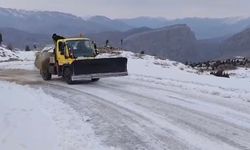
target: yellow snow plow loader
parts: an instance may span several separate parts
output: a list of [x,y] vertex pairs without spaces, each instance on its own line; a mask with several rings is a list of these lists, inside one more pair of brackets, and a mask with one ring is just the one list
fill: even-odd
[[77,81],[88,80],[97,81],[101,78],[108,77],[124,76],[128,75],[127,68],[127,58],[123,57],[113,58],[96,58],[97,53],[92,42],[87,38],[65,38],[54,34],[52,37],[54,41],[55,45],[53,52],[49,52],[43,53],[43,52],[37,55],[36,60],[37,60],[36,65],[39,69],[41,75],[44,80],[51,80],[52,75],[56,75],[60,76],[69,84],[74,83],[72,82]]

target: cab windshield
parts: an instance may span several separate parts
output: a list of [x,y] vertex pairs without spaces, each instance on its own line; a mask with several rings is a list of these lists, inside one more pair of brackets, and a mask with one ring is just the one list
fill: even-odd
[[68,42],[66,44],[68,48],[70,53],[72,53],[75,58],[80,57],[92,57],[96,54],[95,53],[94,49],[93,49],[90,41],[86,40],[74,40],[70,41],[66,41]]

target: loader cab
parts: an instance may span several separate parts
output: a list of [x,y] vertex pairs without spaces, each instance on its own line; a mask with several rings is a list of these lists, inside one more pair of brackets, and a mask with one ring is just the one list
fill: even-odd
[[96,56],[96,52],[93,45],[88,38],[69,38],[67,39],[62,39],[57,41],[56,52],[56,59],[59,65],[72,64],[74,60],[79,59],[83,59],[87,57],[94,57]]
[[89,41],[91,40],[86,39],[82,39],[80,40],[69,40],[66,42],[66,46],[71,57],[77,58],[88,57],[94,57],[95,55],[95,51],[93,46],[91,42]]

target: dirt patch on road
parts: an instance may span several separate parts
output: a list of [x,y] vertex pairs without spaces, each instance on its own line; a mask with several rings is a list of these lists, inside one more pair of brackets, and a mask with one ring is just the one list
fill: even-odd
[[40,84],[44,83],[44,82],[41,77],[39,73],[39,71],[33,70],[35,71],[26,70],[14,69],[10,69],[4,70],[6,69],[0,69],[0,80],[12,82],[15,82],[22,85]]

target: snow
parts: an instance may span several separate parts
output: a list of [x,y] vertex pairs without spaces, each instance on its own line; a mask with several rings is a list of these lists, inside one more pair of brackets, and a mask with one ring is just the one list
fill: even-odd
[[0,47],[0,63],[2,61],[6,61],[10,59],[18,59],[19,57],[13,52],[7,49],[5,48],[7,47],[1,46]]
[[[170,85],[174,87],[181,87],[185,89],[190,89],[191,93],[196,94],[193,91],[199,92],[205,94],[212,95],[216,95],[220,97],[235,99],[239,99],[245,101],[250,101],[250,91],[249,87],[250,81],[250,73],[249,69],[241,68],[229,72],[232,77],[230,78],[225,78],[217,77],[204,73],[200,73],[196,70],[177,62],[168,60],[164,60],[158,59],[153,56],[136,54],[129,52],[123,51],[119,56],[123,56],[128,58],[128,65],[129,79],[134,79],[138,80],[155,82],[159,84]],[[104,54],[99,58],[106,57],[118,57],[112,54]]]
[[[56,149],[58,141],[53,139],[57,139],[56,129],[55,125],[52,121],[51,118],[44,114],[37,104],[36,99],[40,99],[34,96],[34,91],[20,86],[4,82],[1,82],[0,85],[1,94],[0,117],[1,118],[0,125],[0,149],[10,149],[8,150],[27,149],[31,150],[34,149]],[[35,93],[38,94],[38,92]]]
[[84,122],[84,116],[81,116],[68,106],[64,104],[59,100],[47,95],[41,90],[35,90],[28,87],[6,82],[0,82],[1,99],[0,112],[0,149],[17,150],[25,149],[26,150],[63,150],[61,149],[70,150],[97,150],[108,149],[101,145],[98,138],[96,137],[92,128],[88,123]]
[[46,51],[53,52],[54,46],[55,45],[49,45],[45,46],[42,50],[42,51]]
[[212,76],[207,74],[203,74],[199,73],[195,70],[180,63],[172,61],[156,59],[152,56],[146,55],[139,57],[134,54],[130,52],[123,52],[120,56],[125,56],[129,58],[128,63],[128,68],[130,77],[135,78],[139,77],[143,79],[144,77],[148,79],[150,77],[159,79],[163,82],[167,83],[170,81],[177,83],[186,83],[181,86],[187,86],[187,88],[191,88],[202,91],[202,90],[207,91],[216,91],[215,88],[220,89],[227,89],[228,91],[235,92],[235,90],[239,90],[239,92],[245,92],[249,93],[250,75],[250,71],[243,68],[239,68],[236,70],[230,72],[235,74],[232,78],[223,78]]
[[[229,149],[227,150],[232,149],[232,147],[218,143],[216,144],[212,142],[206,138],[195,134],[191,134],[188,130],[181,128],[170,122],[165,121],[165,118],[153,112],[149,111],[145,108],[141,107],[141,105],[136,105],[136,102],[132,103],[127,100],[124,96],[122,97],[113,95],[108,91],[104,91],[101,89],[93,89],[89,88],[91,89],[84,89],[84,92],[91,94],[93,90],[95,90],[95,94],[98,95],[102,95],[102,98],[108,101],[113,102],[118,105],[127,108],[127,109],[135,111],[136,114],[140,114],[141,115],[145,118],[151,118],[149,119],[163,129],[167,127],[168,130],[170,130],[175,133],[178,138],[188,142],[188,143],[192,143],[195,141],[197,147],[207,147],[203,149]],[[158,90],[158,95],[152,96],[152,95],[148,90],[147,88],[142,88],[138,89],[137,87],[130,86],[129,89],[130,92],[135,91],[139,94],[139,93],[143,93],[143,96],[147,97],[151,97],[155,99],[162,100],[164,96],[163,95],[160,90],[159,92]],[[192,108],[199,109],[205,112],[206,111],[210,113],[212,109],[205,107],[199,108],[199,104],[198,106],[192,105],[194,104],[189,104]],[[187,107],[188,103],[183,103],[183,108]],[[142,132],[140,128],[136,128],[137,132]],[[149,124],[142,122],[145,126],[150,126]],[[218,115],[218,112],[212,112],[212,116],[213,115],[217,113]],[[159,145],[150,145],[156,147]],[[245,126],[249,127],[249,123]],[[227,110],[219,109],[220,110],[226,111]],[[138,101],[135,98],[134,101]],[[180,104],[179,100],[177,104]],[[171,102],[174,104],[177,102]],[[241,123],[240,120],[237,122]],[[155,107],[153,106],[151,105],[151,107]],[[216,108],[213,109],[217,110]],[[147,105],[146,102],[145,105]],[[205,105],[208,106],[210,105]],[[214,106],[209,106],[212,107]],[[225,120],[227,119],[226,117]],[[234,121],[233,119],[232,122]]]
[[[96,58],[117,57],[123,56],[128,58],[128,66],[129,78],[150,80],[148,78],[155,79],[160,79],[162,83],[169,84],[169,83],[178,85],[185,86],[185,88],[190,89],[197,90],[203,93],[214,94],[219,95],[225,97],[240,97],[247,101],[250,99],[245,96],[249,96],[249,91],[250,75],[250,71],[244,68],[238,68],[237,70],[229,71],[231,78],[221,78],[209,75],[210,74],[200,73],[196,70],[186,66],[183,64],[178,62],[167,60],[163,60],[156,58],[153,56],[136,54],[131,52],[123,51],[119,53],[121,54],[116,53],[112,54],[101,54]],[[35,56],[35,51],[27,52],[23,51],[19,51],[13,54],[19,58],[20,61],[4,62],[0,63],[0,68],[5,69],[14,69],[35,70],[34,64]],[[51,46],[49,45],[43,49],[46,50],[51,50]]]
[[[128,68],[129,76],[121,78],[104,79],[95,84],[79,85],[70,85],[52,80],[50,83],[66,89],[62,94],[67,96],[73,94],[66,88],[82,93],[71,99],[74,100],[73,105],[79,105],[87,103],[89,96],[94,95],[94,100],[90,102],[98,101],[106,106],[113,104],[116,110],[124,116],[131,116],[135,122],[121,122],[121,126],[126,127],[134,131],[136,135],[143,135],[141,140],[144,140],[150,143],[152,147],[160,149],[159,142],[153,133],[159,135],[172,133],[176,139],[182,141],[181,144],[190,144],[191,148],[196,147],[203,149],[234,149],[235,147],[229,144],[230,141],[217,140],[220,135],[223,139],[231,130],[239,135],[229,136],[228,138],[237,144],[241,144],[247,147],[250,145],[244,137],[250,136],[243,129],[249,129],[250,125],[248,111],[248,107],[250,100],[250,69],[244,68],[240,68],[228,72],[231,78],[225,78],[217,77],[204,73],[200,73],[196,70],[177,62],[168,60],[162,60],[152,56],[136,54],[126,51],[124,51],[119,54],[100,54],[97,58],[116,57],[124,56],[128,58]],[[44,93],[42,89],[35,90],[25,86],[21,86],[5,82],[0,82],[0,90],[8,100],[1,100],[0,113],[0,133],[0,149],[88,149],[115,149],[111,147],[105,147],[101,144],[102,139],[95,134],[94,129],[97,130],[108,124],[95,128],[88,123],[89,117],[77,112],[67,104],[63,103],[60,99],[54,98]],[[35,70],[34,64],[35,52],[21,52],[14,52],[20,61],[4,62],[0,63],[0,69],[16,69]],[[190,123],[190,120],[204,131],[195,130],[187,124],[184,125],[176,124],[174,119]],[[85,108],[85,104],[79,109],[89,109],[93,107],[99,112],[102,110],[96,108],[97,103]],[[126,120],[126,117],[120,117],[118,121]],[[149,135],[145,129],[152,130]],[[108,108],[104,112],[112,112]],[[109,135],[110,139],[115,137],[113,135]],[[218,135],[218,137],[209,137],[212,135]],[[123,130],[119,127],[119,134]],[[29,131],[27,134],[22,131]],[[110,119],[110,115],[105,117]],[[49,50],[48,47],[43,50]],[[17,93],[16,95],[10,93]]]
[[242,68],[238,68],[235,70],[228,71],[228,72],[230,75],[230,77],[240,79],[246,79],[246,80],[250,79],[250,68],[246,68],[240,67]]
[[35,53],[38,51],[26,51],[28,52],[24,51],[16,51],[15,53],[19,58],[20,60],[27,61],[34,61],[35,59]]
[[[173,61],[168,60],[164,60],[158,59],[153,56],[136,54],[127,51],[123,51],[119,54],[116,53],[112,54],[101,54],[96,58],[114,57],[118,57],[122,56],[128,58],[128,70],[130,78],[138,78],[147,80],[155,78],[156,79],[160,79],[162,83],[169,84],[170,81],[175,83],[171,84],[177,84],[194,90],[198,90],[201,92],[211,94],[215,94],[226,97],[242,97],[242,94],[245,93],[243,97],[249,96],[249,92],[250,74],[250,69],[242,68],[238,68],[237,70],[229,71],[231,78],[221,78],[213,76],[203,73],[198,73],[198,71],[184,65],[184,64]],[[28,52],[23,51],[11,52],[3,48],[5,53],[6,52],[13,54],[14,58],[19,58],[19,61],[4,62],[0,63],[0,68],[5,69],[14,69],[35,70],[34,64],[35,56],[36,52],[32,51]],[[50,50],[52,46],[48,46],[43,49],[46,50]],[[249,98],[242,98],[246,100],[249,100]],[[219,92],[222,88],[223,92]],[[1,59],[7,59],[6,57]],[[234,92],[237,91],[237,93]]]
[[0,68],[5,69],[19,69],[30,70],[34,70],[35,68],[34,64],[35,56],[36,51],[28,51],[30,52],[22,51],[12,51],[5,48],[5,46],[0,46]]
[[9,62],[4,62],[0,63],[0,68],[3,69],[19,69],[30,70],[34,70],[36,69],[34,65],[34,62],[32,61],[13,61]]

